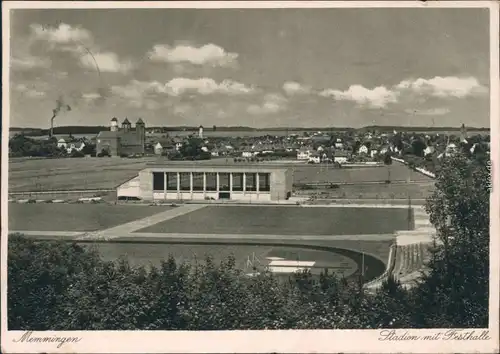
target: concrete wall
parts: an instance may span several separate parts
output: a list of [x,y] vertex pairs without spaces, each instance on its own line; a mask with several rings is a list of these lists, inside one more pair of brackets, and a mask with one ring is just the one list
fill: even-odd
[[287,189],[287,174],[285,170],[280,171],[276,171],[272,173],[270,177],[271,193],[271,200],[275,200],[277,201],[286,199]]
[[139,172],[139,176],[140,184],[139,182],[140,191],[140,195],[143,200],[153,200],[153,179],[152,172],[149,170],[143,170]]
[[141,198],[140,180],[139,176],[136,177],[124,183],[117,188],[117,197],[134,197]]

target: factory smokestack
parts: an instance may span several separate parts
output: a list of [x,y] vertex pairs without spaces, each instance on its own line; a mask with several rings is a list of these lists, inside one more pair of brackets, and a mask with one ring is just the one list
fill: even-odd
[[56,107],[52,110],[53,112],[50,123],[50,127],[49,138],[53,137],[53,123],[55,118],[62,112],[66,112],[71,111],[71,107],[68,105],[64,103],[62,96],[60,96],[56,101]]

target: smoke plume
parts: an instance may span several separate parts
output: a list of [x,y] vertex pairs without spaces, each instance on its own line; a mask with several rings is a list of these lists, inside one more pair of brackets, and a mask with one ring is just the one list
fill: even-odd
[[50,136],[54,135],[53,134],[53,123],[55,118],[62,112],[67,112],[71,111],[71,107],[67,104],[64,101],[62,96],[60,96],[56,101],[56,106],[53,110],[53,115],[51,118],[51,125]]

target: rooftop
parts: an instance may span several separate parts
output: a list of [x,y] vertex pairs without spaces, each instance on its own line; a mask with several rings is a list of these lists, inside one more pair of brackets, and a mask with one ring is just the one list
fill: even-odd
[[261,162],[257,163],[241,162],[234,162],[233,159],[222,159],[216,159],[212,160],[184,161],[170,161],[172,160],[159,161],[147,164],[145,169],[154,170],[170,170],[174,169],[179,170],[194,170],[213,169],[222,170],[227,169],[232,171],[249,170],[259,170],[263,171],[268,170],[285,170],[291,167],[292,163],[283,163]]

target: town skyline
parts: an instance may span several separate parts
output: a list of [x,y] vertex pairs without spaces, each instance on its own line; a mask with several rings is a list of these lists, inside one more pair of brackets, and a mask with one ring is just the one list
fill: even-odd
[[72,108],[59,113],[54,126],[106,126],[112,117],[142,117],[149,126],[242,126],[255,128],[328,127],[400,126],[459,127],[463,122],[466,126],[489,127],[489,25],[487,9],[331,9],[228,9],[206,10],[195,9],[33,10],[14,10],[11,23],[11,127],[46,128],[59,97]]

